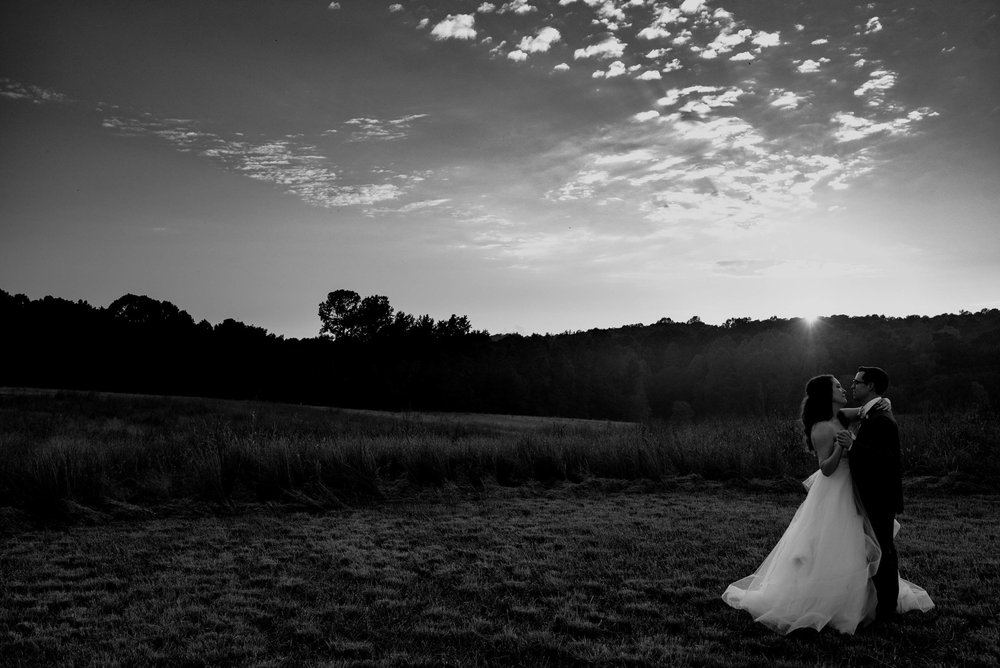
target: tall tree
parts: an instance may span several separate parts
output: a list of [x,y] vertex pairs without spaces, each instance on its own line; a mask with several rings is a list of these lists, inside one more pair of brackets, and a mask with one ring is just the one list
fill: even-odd
[[320,334],[335,339],[352,339],[362,341],[368,341],[392,326],[394,310],[385,296],[373,295],[362,299],[358,293],[350,290],[337,290],[329,293],[327,299],[319,305],[318,314],[322,323]]
[[361,297],[357,292],[342,289],[328,293],[327,299],[319,304],[318,314],[321,322],[320,336],[324,335],[334,339],[349,337],[350,322],[361,301]]

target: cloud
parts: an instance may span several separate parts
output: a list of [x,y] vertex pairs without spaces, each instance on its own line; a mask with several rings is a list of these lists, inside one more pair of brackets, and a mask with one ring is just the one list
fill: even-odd
[[388,6],[388,11],[391,13],[403,12],[404,8],[402,4],[395,3]]
[[547,26],[540,29],[534,37],[525,36],[521,41],[519,45],[519,49],[527,53],[546,52],[549,50],[552,44],[559,41],[561,37],[560,33],[557,29]]
[[[421,19],[421,25],[435,25],[432,35],[435,39],[455,38],[458,34],[469,40],[480,30],[491,32],[479,42],[490,47],[491,56],[524,63],[519,53],[510,58],[509,53],[516,50],[529,55],[548,52],[556,41],[567,41],[575,59],[620,60],[626,66],[625,74],[616,66],[591,73],[596,80],[628,75],[642,81],[656,80],[657,75],[681,70],[694,59],[705,60],[725,58],[733,62],[754,61],[764,49],[782,45],[780,33],[755,30],[723,8],[711,9],[704,0],[685,0],[678,6],[658,0],[563,0],[543,14],[527,0],[511,0],[502,4],[491,2],[480,3],[476,12],[535,16],[546,25],[536,26],[534,34],[508,22],[494,21],[478,29],[469,18],[458,24],[454,16]],[[644,57],[654,63],[648,68],[636,67],[638,44],[652,40],[669,41],[669,45],[647,51]],[[587,31],[576,30],[577,18],[589,21],[591,29]],[[554,67],[552,62],[529,58],[545,68]],[[425,4],[419,11],[434,13],[434,4]],[[583,8],[560,12],[559,8],[579,5]],[[509,44],[507,49],[491,46]],[[635,31],[624,32],[634,24]]]
[[908,116],[881,122],[858,116],[852,113],[845,112],[834,115],[833,120],[837,127],[834,133],[834,138],[841,142],[851,142],[879,135],[899,135],[906,134],[911,128],[914,121],[921,119],[926,116],[918,111],[912,119]]
[[724,88],[709,86],[698,85],[679,89],[674,88],[666,91],[665,95],[657,100],[658,106],[675,106],[683,99],[687,100],[679,110],[683,112],[691,112],[701,114],[705,114],[716,108],[733,106],[738,98],[746,92],[736,87]]
[[529,4],[528,0],[511,0],[500,7],[498,11],[499,14],[511,13],[521,15],[532,13],[537,11],[537,8]]
[[752,30],[746,29],[741,29],[734,32],[729,29],[723,29],[707,47],[710,50],[718,54],[726,54],[734,50],[737,46],[741,45],[750,39],[752,35]]
[[796,68],[798,72],[803,73],[810,73],[817,72],[820,68],[820,63],[810,59],[808,59],[803,62]]
[[[625,153],[597,156],[594,160],[594,164],[601,165],[616,165],[639,162],[648,162],[655,159],[655,155],[647,149],[636,149]],[[653,112],[658,116],[658,112]]]
[[772,93],[773,99],[770,100],[769,104],[780,109],[794,109],[798,108],[803,99],[795,93],[790,91],[774,90]]
[[864,34],[871,34],[877,32],[882,31],[883,28],[880,22],[879,17],[871,17],[866,24],[864,30]]
[[680,108],[681,112],[692,112],[702,115],[708,114],[714,109],[722,107],[732,107],[744,92],[740,89],[734,87],[726,89],[701,86],[696,86],[684,89],[678,92],[679,96],[687,96],[693,93],[703,93],[700,97],[692,98]]
[[702,10],[705,4],[704,0],[684,0],[679,8],[682,13],[689,14],[693,14]]
[[625,53],[626,44],[620,41],[617,37],[612,35],[600,42],[586,47],[574,50],[574,59],[589,58],[607,59],[614,58],[619,58]]
[[524,52],[520,50],[515,50],[507,54],[507,58],[515,62],[522,62],[528,60],[528,55]]
[[460,14],[458,15],[449,15],[443,20],[435,25],[431,32],[432,37],[438,41],[449,39],[470,40],[475,38],[477,34],[475,27],[475,19],[474,15],[468,14]]
[[877,70],[870,73],[870,79],[864,83],[854,91],[854,95],[859,97],[866,98],[866,105],[876,107],[884,105],[886,100],[886,93],[892,89],[895,85],[897,80],[897,76],[894,72],[887,70]]
[[606,78],[612,78],[622,76],[626,74],[626,67],[622,61],[615,61],[610,64],[605,74]]
[[425,210],[431,208],[436,208],[453,201],[449,198],[440,198],[442,199],[426,200],[413,202],[400,207],[397,211],[400,213],[412,213],[412,212]]
[[664,39],[671,36],[672,32],[661,26],[649,26],[644,28],[637,33],[637,37],[641,39],[648,40]]
[[[413,121],[425,118],[427,114],[414,114],[394,119],[381,119],[365,117],[353,118],[344,122],[349,135],[348,141],[390,141],[405,138],[412,125]],[[337,129],[323,134],[337,134]]]
[[[728,67],[740,77],[740,86],[696,85],[663,88],[655,107],[641,101],[592,136],[572,138],[547,157],[536,158],[555,184],[545,191],[545,198],[562,211],[600,206],[616,213],[610,219],[640,221],[662,239],[736,236],[822,205],[824,195],[846,188],[879,165],[878,142],[916,132],[919,123],[935,113],[929,109],[906,110],[892,99],[896,75],[868,54],[858,35],[818,40],[803,27],[783,33],[760,30],[725,10],[699,0],[667,2],[654,1],[562,0],[559,7],[572,7],[572,21],[590,22],[586,33],[570,28],[574,24],[553,7],[532,17],[534,27],[490,22],[491,39],[507,48],[494,48],[495,57],[506,57],[515,44],[522,54],[546,54],[539,39],[549,27],[577,60],[607,61],[600,69],[590,69],[596,82],[628,76],[641,81],[665,80],[663,74],[719,58],[712,71]],[[778,89],[764,68],[750,76],[741,64],[760,59],[765,52],[805,74],[823,72],[825,76],[802,76]],[[568,63],[540,55],[525,58],[532,64],[554,71],[570,70]],[[690,78],[668,78],[672,81],[698,81],[693,72]],[[851,90],[862,104],[850,101]]]
[[36,104],[65,104],[73,101],[67,96],[52,90],[33,85],[23,83],[7,78],[0,78],[0,96],[11,100],[26,101]]
[[756,259],[750,260],[721,260],[714,263],[714,268],[718,273],[735,276],[759,276],[764,274],[773,268],[780,266],[783,262],[779,260],[767,259],[768,260]]
[[[245,177],[274,184],[282,190],[313,206],[328,208],[370,205],[399,198],[425,177],[418,174],[401,174],[385,169],[374,168],[362,178],[368,180],[375,174],[383,179],[382,183],[348,183],[348,175],[334,165],[316,146],[297,135],[275,139],[249,139],[240,132],[225,136],[201,130],[196,122],[183,119],[159,118],[147,113],[127,114],[118,109],[118,114],[105,117],[101,124],[105,129],[127,136],[151,136],[167,142],[179,151],[197,155]],[[372,119],[353,119],[344,126],[364,128],[384,125]],[[423,115],[415,115],[383,122],[390,127],[404,125]]]
[[657,13],[653,18],[651,23],[646,27],[639,31],[638,36],[642,39],[650,40],[655,39],[664,39],[671,36],[670,26],[681,23],[687,20],[679,9],[669,6],[663,6],[658,8]]
[[762,31],[756,34],[751,41],[756,45],[763,48],[776,47],[781,45],[780,32],[776,32],[770,33]]
[[334,11],[342,9],[341,8],[341,6],[339,2],[330,2],[328,6],[328,10]]
[[[633,204],[637,213],[650,223],[667,226],[670,235],[728,236],[736,231],[761,225],[774,216],[816,206],[811,197],[820,188],[857,177],[870,166],[863,157],[849,155],[839,157],[789,150],[780,138],[769,139],[745,120],[731,116],[709,117],[704,120],[687,120],[678,113],[663,116],[646,113],[631,118],[644,122],[602,138],[597,145],[577,146],[582,164],[563,186],[549,191],[548,198],[561,203],[579,200],[599,201],[616,197]],[[706,99],[718,105],[734,102],[740,91],[707,87],[691,87],[671,93],[667,101],[675,104],[681,100],[711,108]],[[625,152],[606,150],[617,145],[642,145],[644,149]]]

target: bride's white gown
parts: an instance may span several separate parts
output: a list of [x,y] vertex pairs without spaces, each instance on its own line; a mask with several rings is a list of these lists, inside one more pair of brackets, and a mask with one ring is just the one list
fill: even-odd
[[[721,598],[732,607],[747,610],[754,619],[783,634],[801,628],[820,629],[827,626],[852,635],[862,622],[874,618],[876,602],[875,590],[870,578],[877,571],[881,552],[870,526],[856,504],[848,462],[844,460],[829,478],[818,471],[805,482],[808,492],[783,535],[755,573],[730,585]],[[925,590],[901,578],[897,611],[928,610],[934,605]]]

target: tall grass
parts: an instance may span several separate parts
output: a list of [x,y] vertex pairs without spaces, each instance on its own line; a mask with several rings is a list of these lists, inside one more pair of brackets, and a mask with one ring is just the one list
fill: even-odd
[[[641,424],[501,416],[396,414],[210,400],[59,393],[50,395],[0,397],[0,506],[12,506],[43,516],[65,514],[67,506],[89,508],[160,505],[185,500],[222,503],[255,502],[295,503],[316,510],[370,502],[409,489],[461,484],[478,490],[489,484],[508,486],[578,482],[590,478],[665,480],[694,475],[714,480],[798,480],[815,470],[815,457],[804,450],[797,421],[783,418],[717,420],[686,424]],[[944,479],[981,489],[999,478],[1000,458],[993,449],[1000,439],[997,421],[983,414],[936,417],[903,416],[900,421],[907,475]]]

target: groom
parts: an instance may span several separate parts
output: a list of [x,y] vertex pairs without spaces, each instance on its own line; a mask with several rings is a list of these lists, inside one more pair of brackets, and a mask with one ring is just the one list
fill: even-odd
[[873,580],[877,595],[876,621],[884,622],[894,618],[898,596],[898,558],[893,539],[895,514],[903,510],[900,445],[898,427],[890,411],[872,411],[874,406],[887,390],[889,382],[888,374],[879,367],[860,366],[852,382],[853,397],[861,406],[861,423],[853,443],[849,439],[840,445],[848,448],[850,469],[861,502],[868,516],[882,552],[881,561]]

